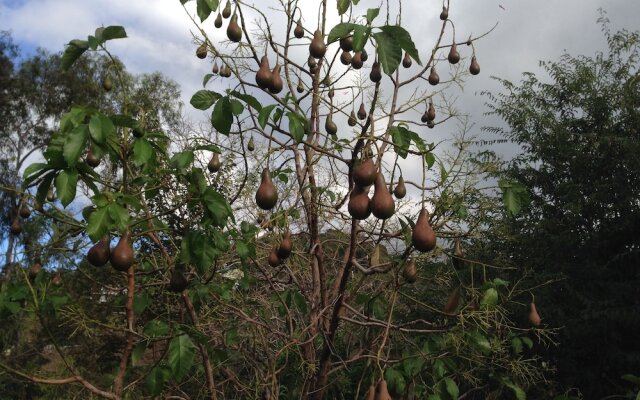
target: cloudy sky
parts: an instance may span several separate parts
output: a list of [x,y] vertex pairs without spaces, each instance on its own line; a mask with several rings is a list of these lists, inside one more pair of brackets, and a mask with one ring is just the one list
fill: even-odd
[[[458,38],[481,34],[498,25],[490,34],[476,43],[475,47],[482,71],[480,75],[469,80],[462,91],[455,93],[458,109],[471,115],[477,132],[488,121],[481,116],[486,110],[479,92],[483,90],[498,90],[497,84],[489,77],[494,76],[517,81],[524,71],[539,72],[538,60],[556,60],[566,49],[569,53],[591,55],[606,46],[597,21],[599,8],[606,10],[612,29],[626,28],[632,30],[640,29],[640,0],[452,0],[450,16],[456,25]],[[124,25],[128,33],[129,39],[116,41],[109,47],[123,60],[131,72],[140,73],[159,70],[175,80],[181,85],[187,110],[189,96],[201,87],[202,77],[211,67],[195,57],[191,33],[197,31],[177,0],[0,0],[0,30],[9,30],[27,55],[39,46],[54,52],[61,50],[71,38],[84,38],[100,25]],[[434,36],[440,26],[438,19],[441,5],[440,0],[405,0],[403,4],[402,23],[411,33],[423,57],[427,58]],[[380,6],[380,1],[361,0],[357,12],[364,13],[368,7]],[[301,0],[299,4],[304,10],[315,10],[318,1]],[[211,17],[204,25],[206,30],[214,34],[223,35],[222,29],[215,34]],[[468,56],[468,47],[460,48],[463,57]],[[258,6],[272,3],[263,0],[253,2]],[[337,16],[331,14],[329,23],[335,23]],[[195,13],[194,1],[188,9]]]

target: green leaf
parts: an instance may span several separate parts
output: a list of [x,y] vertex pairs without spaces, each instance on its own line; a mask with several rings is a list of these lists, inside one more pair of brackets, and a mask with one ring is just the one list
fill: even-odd
[[457,400],[459,396],[459,389],[456,383],[451,378],[447,377],[444,380],[447,392],[451,397],[452,400]]
[[148,295],[144,293],[143,294],[137,295],[135,296],[134,301],[134,305],[133,309],[135,314],[137,315],[142,314],[147,307],[150,303],[151,301]]
[[366,44],[369,38],[371,32],[371,28],[359,25],[354,27],[353,40],[353,51],[356,52],[362,51]]
[[424,155],[428,170],[429,169],[435,164],[436,158],[435,160],[435,155],[431,152],[429,152]]
[[208,211],[213,224],[219,226],[224,226],[226,219],[230,217],[233,213],[230,206],[224,197],[214,189],[210,187],[205,192],[202,197],[203,203]]
[[48,192],[52,182],[55,177],[55,171],[49,171],[44,177],[42,181],[38,186],[36,194],[36,199],[40,204],[44,204],[46,196]]
[[153,397],[158,396],[162,391],[166,381],[170,378],[171,374],[171,370],[165,366],[155,366],[147,376],[145,381],[147,388]]
[[227,95],[216,102],[211,118],[212,126],[224,135],[228,135],[233,121],[233,112],[230,100]]
[[406,386],[406,381],[403,375],[398,371],[393,368],[387,368],[385,371],[385,378],[387,381],[392,392],[397,393],[404,393]]
[[371,24],[375,18],[379,15],[380,9],[381,8],[371,8],[367,10],[366,19],[368,24]]
[[[526,337],[520,337],[521,341],[530,349],[534,348],[533,347],[533,342],[530,338]],[[640,382],[639,383],[640,385]]]
[[191,339],[185,334],[181,334],[171,340],[168,350],[168,362],[175,381],[178,382],[184,378],[192,367],[195,354],[195,347]]
[[210,79],[214,77],[215,76],[211,73],[207,74],[203,77],[203,84],[202,82],[203,87],[206,87],[206,85]]
[[399,44],[394,37],[395,36],[383,31],[374,33],[373,37],[377,44],[378,60],[385,73],[390,75],[396,70],[400,63],[402,56],[402,50]]
[[298,114],[294,112],[287,112],[287,116],[289,120],[289,130],[291,135],[298,144],[304,140],[306,119]]
[[23,179],[24,179],[28,177],[38,171],[45,170],[45,171],[49,169],[48,164],[44,163],[32,163],[34,164],[30,164],[27,168],[26,167],[23,173]]
[[263,130],[267,124],[270,115],[273,110],[273,109],[278,106],[276,104],[272,104],[264,107],[259,111],[258,120],[259,124]]
[[104,29],[102,33],[102,39],[105,41],[115,39],[126,38],[127,36],[125,29],[121,26],[109,26],[105,28]]
[[353,31],[357,24],[346,22],[342,22],[333,27],[330,31],[327,40],[328,44],[332,43],[348,35],[352,31]]
[[502,379],[502,383],[507,387],[511,389],[515,396],[517,400],[526,400],[526,394],[523,389],[518,386],[512,382],[511,381],[510,379],[506,378]]
[[208,5],[211,10],[215,10],[218,8],[219,4],[219,0],[206,0]]
[[515,354],[519,354],[522,353],[523,349],[523,344],[520,338],[516,337],[513,337],[511,340],[511,345],[513,350]]
[[380,27],[382,31],[392,36],[400,46],[402,50],[406,51],[419,65],[422,65],[419,55],[414,43],[411,38],[410,34],[403,28],[399,26],[393,25],[387,25]]
[[89,47],[89,42],[75,40],[70,42],[67,46],[61,59],[60,67],[64,71],[68,70],[73,64]]
[[86,230],[87,234],[93,242],[97,242],[109,229],[113,221],[112,220],[108,211],[108,207],[101,207],[92,212],[89,218]]
[[196,92],[192,96],[190,103],[194,108],[201,110],[206,110],[212,106],[216,101],[222,97],[220,94],[213,91],[203,89]]
[[194,159],[194,155],[192,151],[184,151],[177,153],[171,157],[170,162],[171,166],[177,169],[184,169],[188,166],[191,165]]
[[228,94],[239,99],[245,102],[246,104],[254,109],[259,112],[262,108],[262,106],[258,100],[254,97],[250,95],[237,92],[238,91],[232,91]]
[[156,319],[148,322],[143,329],[143,333],[148,336],[152,338],[163,336],[167,335],[169,331],[169,326],[164,322]]
[[410,139],[409,132],[406,128],[399,126],[395,126],[390,128],[390,132],[394,146],[394,150],[401,158],[405,159],[408,154],[408,150],[410,146]]
[[133,161],[136,166],[140,166],[144,164],[152,158],[153,154],[153,149],[150,143],[144,138],[136,138],[133,144]]
[[498,184],[503,193],[503,202],[509,215],[514,216],[520,212],[523,206],[529,203],[530,199],[526,187],[518,182],[504,179],[500,179]]
[[115,128],[113,122],[108,118],[104,116],[100,115],[94,115],[91,119],[89,125],[89,131],[92,138],[95,142],[101,145],[105,143],[107,138],[115,134]]
[[75,166],[86,146],[88,137],[88,129],[87,125],[80,125],[66,135],[65,141],[63,147],[63,156],[65,161],[69,167]]
[[209,6],[207,0],[197,0],[197,13],[202,23],[203,22],[208,18],[208,16],[211,14],[212,10]]
[[487,309],[491,309],[497,305],[498,301],[498,291],[494,288],[490,288],[485,291],[485,292],[481,300],[481,306],[482,306]]
[[230,99],[230,102],[233,115],[240,116],[244,110],[244,105],[239,101],[235,99]]
[[138,366],[139,361],[143,358],[145,351],[146,351],[147,343],[146,341],[142,341],[138,343],[137,343],[132,352],[131,357],[131,363],[134,367]]
[[345,13],[348,9],[351,4],[351,0],[337,0],[337,6],[338,14],[341,15]]
[[126,208],[116,203],[112,203],[107,206],[107,208],[111,219],[115,225],[120,231],[124,231],[128,227],[129,219],[129,214],[126,209]]
[[59,199],[64,207],[65,207],[73,201],[75,197],[78,177],[78,172],[74,169],[68,169],[70,170],[65,170],[59,173],[55,180],[56,190]]

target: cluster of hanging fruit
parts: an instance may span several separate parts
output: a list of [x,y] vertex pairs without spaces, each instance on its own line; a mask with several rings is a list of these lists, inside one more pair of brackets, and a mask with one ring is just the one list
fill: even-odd
[[23,231],[22,224],[22,219],[26,219],[30,217],[31,213],[28,205],[24,201],[15,213],[14,210],[14,217],[10,226],[10,233],[13,235],[19,235]]
[[266,90],[274,94],[280,93],[283,89],[283,82],[280,74],[281,66],[278,62],[271,71],[267,55],[263,55],[261,59],[259,68],[256,73],[255,80],[257,84],[261,89]]
[[[230,0],[227,0],[225,7],[222,10],[218,9],[218,13],[216,18],[214,21],[214,26],[217,28],[221,28],[223,24],[223,18],[227,20],[230,16],[231,19],[227,27],[227,36],[229,40],[235,43],[240,42],[242,38],[242,29],[238,23],[237,8],[232,17],[231,10],[231,5]],[[206,52],[205,55],[206,58]]]
[[223,63],[221,67],[219,67],[217,61],[213,64],[212,70],[212,74],[214,75],[218,75],[221,77],[231,77],[232,73],[230,68],[228,64]]
[[104,266],[108,262],[110,261],[113,268],[124,273],[134,264],[134,254],[131,239],[131,234],[128,228],[120,238],[117,244],[112,250],[110,247],[110,237],[108,234],[103,236],[99,241],[90,248],[87,254],[87,259],[91,265],[98,267]]
[[277,247],[275,245],[268,256],[268,264],[274,268],[282,264],[284,260],[288,258],[291,254],[293,245],[290,231],[287,229],[283,235],[282,239]]
[[367,400],[392,400],[390,393],[389,394],[387,383],[385,379],[381,379],[376,386],[372,385],[369,388],[367,396]]

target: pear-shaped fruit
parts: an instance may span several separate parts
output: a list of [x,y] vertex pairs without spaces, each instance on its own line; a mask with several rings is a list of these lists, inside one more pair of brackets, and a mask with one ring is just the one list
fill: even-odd
[[395,213],[395,203],[384,180],[384,176],[382,173],[378,173],[374,185],[374,193],[371,200],[371,209],[374,216],[380,219],[388,219]]
[[335,89],[332,87],[331,87],[328,93],[328,97],[332,100],[335,94]]
[[417,279],[417,269],[415,260],[411,257],[408,262],[405,265],[402,273],[405,280],[409,283],[415,283]]
[[439,76],[436,71],[435,66],[432,66],[430,72],[430,74],[428,78],[428,82],[432,85],[434,85],[434,86],[438,84],[440,80]]
[[358,119],[363,120],[365,120],[367,116],[367,113],[365,108],[364,103],[361,103],[357,115]]
[[170,279],[168,289],[172,292],[176,293],[180,293],[184,291],[188,286],[188,281],[186,277],[183,272],[177,269],[173,269]]
[[253,136],[251,136],[247,145],[247,150],[250,151],[254,151],[255,148]]
[[296,90],[298,93],[303,93],[304,91],[304,87],[303,82],[301,77],[299,77],[299,80],[297,85]]
[[49,188],[49,189],[46,196],[46,200],[50,202],[53,202],[55,200],[55,196],[54,192],[52,188]]
[[332,116],[330,115],[326,118],[325,125],[325,129],[328,135],[335,136],[337,135],[337,127],[336,123],[332,120]]
[[133,265],[134,261],[134,254],[131,241],[131,235],[129,230],[126,230],[124,234],[121,237],[117,245],[116,245],[111,253],[110,261],[112,266],[118,271],[125,272]]
[[222,165],[219,156],[219,154],[214,152],[206,168],[210,171],[208,172],[214,173],[219,171]]
[[30,217],[31,213],[31,212],[29,208],[26,204],[22,204],[21,208],[20,206],[19,214],[21,218],[25,219]]
[[410,55],[409,55],[406,51],[403,59],[402,64],[404,68],[410,68],[412,64],[412,60]]
[[309,54],[313,57],[317,59],[321,58],[325,55],[326,51],[326,46],[322,34],[320,30],[316,30],[314,33],[314,36],[309,46]]
[[276,267],[282,264],[282,261],[278,256],[276,247],[274,247],[270,253],[268,257],[268,262],[270,266],[275,268]]
[[145,132],[143,128],[139,127],[134,127],[132,130],[133,136],[137,138],[140,138],[144,136],[145,134]]
[[465,263],[464,258],[464,253],[463,251],[461,242],[459,238],[455,238],[454,245],[452,261],[454,268],[459,269],[463,268]]
[[317,67],[317,61],[311,56],[309,56],[307,62],[308,65],[310,69],[313,69]]
[[375,393],[376,395],[375,387],[374,385],[370,385],[367,396],[367,400],[375,400]]
[[435,122],[432,120],[428,121],[427,122],[427,127],[431,129],[433,129],[435,126]]
[[268,168],[264,168],[262,172],[261,178],[261,182],[257,191],[256,190],[255,199],[256,203],[261,209],[265,210],[269,210],[273,208],[276,204],[278,199],[278,195],[275,187],[272,181],[270,172]]
[[56,286],[60,286],[62,283],[62,279],[60,273],[56,273],[53,277],[52,276],[51,283]]
[[353,170],[353,180],[358,186],[362,187],[366,187],[371,185],[375,182],[376,178],[377,170],[375,164],[371,158],[368,158],[363,161],[357,162]]
[[22,225],[19,217],[15,217],[12,222],[10,228],[10,233],[13,235],[19,235],[22,231]]
[[292,243],[291,234],[289,230],[287,230],[284,234],[279,246],[277,250],[277,256],[281,259],[285,259],[289,257],[292,251]]
[[366,49],[363,48],[361,52],[362,53],[361,56],[362,62],[366,62],[368,59],[368,54],[366,50]]
[[460,287],[456,287],[452,292],[448,298],[443,310],[444,314],[454,315],[458,307],[460,299]]
[[271,85],[268,90],[272,93],[276,94],[280,93],[283,89],[283,82],[281,78],[280,73],[281,67],[279,63],[277,63],[273,69],[272,74],[272,80]]
[[348,119],[348,125],[352,127],[356,125],[357,123],[356,116],[354,110],[352,110]]
[[207,56],[207,46],[206,42],[203,42],[196,50],[196,56],[201,59],[205,59]]
[[377,400],[391,400],[391,397],[388,391],[387,383],[383,378],[378,384],[376,388],[376,391],[374,399]]
[[231,19],[227,28],[227,37],[233,42],[239,42],[242,38],[242,29],[238,23],[237,20],[237,16],[235,13],[234,15]]
[[532,325],[536,327],[540,326],[541,322],[541,318],[538,313],[534,302],[531,302],[530,306],[529,319]]
[[351,36],[347,36],[349,37],[344,37],[340,39],[339,43],[340,47],[343,51],[349,52],[353,50],[353,37]]
[[347,51],[343,51],[341,54],[340,58],[340,62],[344,65],[350,65],[351,63],[352,57],[351,53]]
[[85,162],[90,166],[94,168],[100,165],[101,160],[97,157],[95,155],[92,148],[90,147],[87,153],[85,158]]
[[102,82],[102,86],[104,90],[108,92],[112,90],[113,84],[113,83],[110,76],[106,75],[108,76],[105,76]]
[[217,62],[215,62],[212,68],[212,72],[214,75],[219,73],[219,68]]
[[365,220],[371,213],[370,200],[368,196],[368,190],[360,187],[356,185],[353,189],[350,195],[348,205],[348,211],[351,216],[357,220]]
[[87,259],[91,265],[98,267],[104,266],[108,262],[110,258],[110,239],[109,235],[104,235],[99,241],[90,248],[87,254]]
[[362,60],[362,54],[361,52],[357,52],[352,56],[351,61],[351,66],[355,69],[357,70],[362,68],[364,62]]
[[443,20],[443,21],[448,19],[448,8],[445,6],[444,5],[442,11],[440,15],[440,19]]
[[37,277],[38,273],[42,270],[42,265],[39,261],[35,261],[30,267],[28,273],[30,279],[33,280]]
[[478,75],[480,72],[480,66],[475,56],[476,55],[472,56],[472,57],[469,69],[469,72],[473,75]]
[[230,17],[231,13],[231,5],[230,0],[227,0],[227,2],[222,12],[222,15],[225,19]]
[[429,222],[429,215],[425,208],[422,208],[415,225],[412,235],[412,242],[414,246],[418,251],[425,252],[433,250],[436,245],[436,236]]
[[421,122],[425,123],[429,121],[428,118],[428,113],[426,109],[425,111],[421,117]]
[[381,69],[379,63],[375,61],[372,66],[372,68],[370,74],[370,78],[372,82],[379,82],[382,78]]
[[222,18],[220,11],[219,11],[216,18],[214,22],[214,26],[217,28],[219,28],[221,27],[223,23]]
[[258,86],[263,89],[269,89],[272,85],[272,73],[270,69],[268,57],[265,55],[261,57],[260,66],[256,74],[255,80]]
[[401,175],[394,189],[393,194],[394,194],[396,198],[401,199],[405,197],[406,195],[406,188],[403,177]]
[[433,102],[430,101],[427,111],[427,121],[431,121],[435,120],[436,116],[436,113],[435,108]]
[[304,35],[304,29],[301,22],[301,21],[300,17],[297,22],[296,26],[294,29],[294,36],[299,39],[303,37]]
[[460,55],[458,51],[457,52],[457,47],[456,43],[453,43],[450,49],[450,51],[448,55],[448,61],[452,64],[457,64],[460,60]]

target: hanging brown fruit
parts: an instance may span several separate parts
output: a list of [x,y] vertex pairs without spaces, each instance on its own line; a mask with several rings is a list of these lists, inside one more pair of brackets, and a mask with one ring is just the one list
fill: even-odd
[[349,37],[344,37],[340,39],[339,44],[341,49],[346,52],[349,52],[353,50],[353,37],[351,36],[347,36]]
[[276,247],[274,247],[270,253],[268,257],[268,262],[270,266],[275,268],[276,267],[282,264],[282,261],[278,256]]
[[367,396],[367,400],[375,400],[375,394],[376,394],[375,390],[375,386],[374,385],[370,385]]
[[184,291],[188,286],[188,280],[182,271],[174,268],[171,275],[168,287],[169,291],[176,293],[180,293]]
[[15,217],[12,222],[10,228],[10,233],[13,235],[19,235],[22,231],[22,225],[19,217]]
[[403,59],[402,64],[404,68],[410,68],[412,64],[412,60],[409,54],[406,51]]
[[255,199],[256,203],[261,209],[265,210],[269,210],[273,208],[277,203],[278,195],[275,187],[272,181],[270,172],[268,168],[264,168],[262,172],[261,178],[261,182],[257,191],[256,190]]
[[369,217],[371,213],[370,200],[368,196],[368,190],[360,187],[356,185],[353,189],[350,195],[348,205],[348,211],[351,216],[357,220],[364,220]]
[[214,75],[219,73],[219,68],[217,62],[215,62],[212,68],[212,72]]
[[217,28],[219,28],[221,27],[223,23],[222,18],[220,11],[219,11],[216,18],[214,22],[214,26]]
[[280,93],[283,89],[283,82],[281,78],[280,73],[281,67],[279,63],[276,63],[276,64],[271,74],[272,76],[271,82],[271,86],[269,87],[269,91],[272,93],[276,94]]
[[20,206],[19,214],[21,218],[25,219],[30,217],[31,213],[31,212],[29,208],[26,204],[22,204],[21,208]]
[[29,279],[34,280],[35,279],[42,269],[42,265],[39,260],[36,260],[30,267],[28,271]]
[[534,302],[531,302],[530,305],[529,320],[534,327],[536,327],[540,326],[541,322],[541,318],[538,313]]
[[222,165],[219,156],[219,154],[214,152],[206,168],[210,171],[208,172],[214,173],[219,171]]
[[472,56],[472,57],[469,69],[469,72],[473,75],[478,75],[480,72],[480,66],[475,56],[476,55]]
[[93,151],[92,147],[90,147],[87,153],[85,158],[85,162],[90,166],[94,168],[99,166],[101,161],[100,158],[96,157]]
[[234,14],[228,26],[227,31],[227,37],[233,42],[240,42],[242,38],[242,29],[238,23],[237,20],[237,14]]
[[436,117],[436,113],[434,105],[432,101],[430,101],[427,111],[427,121],[434,121]]
[[102,82],[102,86],[104,90],[108,92],[112,90],[113,84],[112,80],[111,79],[109,75],[105,76]]
[[457,64],[460,60],[460,55],[458,51],[457,50],[457,46],[455,42],[454,42],[451,47],[448,56],[448,61],[452,64]]
[[429,121],[428,116],[428,112],[426,109],[425,111],[421,117],[421,122],[425,123]]
[[444,6],[443,7],[442,11],[440,15],[440,19],[444,21],[444,20],[448,19],[448,8]]
[[247,150],[250,151],[254,151],[255,148],[253,136],[251,136],[247,145]]
[[371,157],[364,160],[356,161],[356,164],[353,170],[353,180],[355,184],[363,188],[371,185],[375,182],[377,173],[377,168]]
[[333,87],[332,86],[328,92],[328,97],[331,99],[333,99],[335,94],[335,91]]
[[317,67],[317,61],[311,56],[309,56],[307,62],[309,68],[313,70],[314,69]]
[[231,5],[230,0],[227,0],[227,2],[222,12],[222,15],[225,19],[230,17],[231,15]]
[[311,56],[317,59],[321,58],[325,55],[326,51],[326,46],[324,42],[322,34],[320,30],[316,30],[314,33],[314,36],[309,46],[309,52]]
[[365,120],[367,116],[367,113],[363,102],[362,102],[359,108],[357,115],[359,120]]
[[205,59],[207,56],[207,46],[206,42],[203,42],[196,50],[196,56],[201,59]]
[[460,287],[456,287],[452,292],[448,298],[443,310],[444,313],[450,315],[454,315],[458,307],[460,299]]
[[352,110],[348,119],[348,125],[352,127],[356,125],[357,123],[356,116],[354,110]]
[[351,53],[347,51],[343,51],[341,54],[340,58],[340,62],[344,65],[350,65],[351,63],[352,57]]
[[377,400],[391,400],[391,397],[388,391],[387,383],[383,378],[378,384],[376,388],[376,391],[374,399]]
[[292,251],[292,245],[291,234],[289,230],[286,230],[281,241],[279,246],[277,250],[277,256],[281,259],[285,259],[289,257]]
[[440,80],[439,76],[436,71],[435,66],[432,66],[430,72],[430,74],[428,78],[428,82],[432,85],[434,85],[434,86],[438,84]]
[[395,187],[393,192],[396,198],[401,199],[405,197],[406,195],[406,190],[405,183],[402,175],[400,177]]
[[363,64],[362,58],[362,54],[361,52],[357,52],[352,56],[351,61],[351,66],[355,69],[357,70],[362,68]]
[[366,49],[363,48],[361,52],[361,58],[362,62],[366,62],[368,59],[368,54],[366,50]]
[[60,273],[56,273],[53,277],[52,276],[51,283],[56,286],[60,286],[62,283],[62,279]]
[[425,208],[422,208],[421,212],[420,212],[412,233],[412,243],[418,251],[425,252],[433,250],[436,245],[436,236],[429,222],[429,215]]
[[382,173],[378,173],[374,185],[374,193],[371,200],[371,210],[374,216],[380,219],[388,219],[395,213],[395,203],[384,180],[384,176]]
[[408,262],[406,264],[403,270],[403,276],[405,280],[409,283],[415,283],[417,279],[417,270],[416,263],[414,258],[410,258]]
[[335,122],[332,119],[331,115],[330,115],[326,118],[325,125],[325,129],[328,135],[335,136],[337,135],[337,126]]
[[269,62],[268,57],[265,55],[261,57],[260,66],[256,74],[255,80],[257,84],[260,88],[265,89],[272,87],[272,73],[269,66]]
[[134,254],[131,241],[131,232],[127,229],[120,239],[118,243],[114,248],[112,252],[110,257],[111,265],[117,270],[122,272],[126,272],[134,263]]
[[99,241],[90,248],[87,254],[87,259],[91,265],[98,267],[104,266],[108,262],[110,258],[110,239],[109,235],[104,235]]
[[429,120],[428,122],[427,120],[427,127],[431,129],[433,129],[435,126],[435,122],[433,120]]
[[464,258],[464,253],[463,251],[461,242],[459,238],[455,238],[454,245],[452,261],[454,268],[459,269],[463,268],[465,263]]
[[296,26],[294,29],[294,36],[299,39],[303,37],[304,35],[304,29],[301,22],[301,18],[299,18],[297,22]]
[[379,63],[375,61],[372,66],[372,68],[370,74],[370,78],[372,82],[379,82],[382,78],[381,69]]

